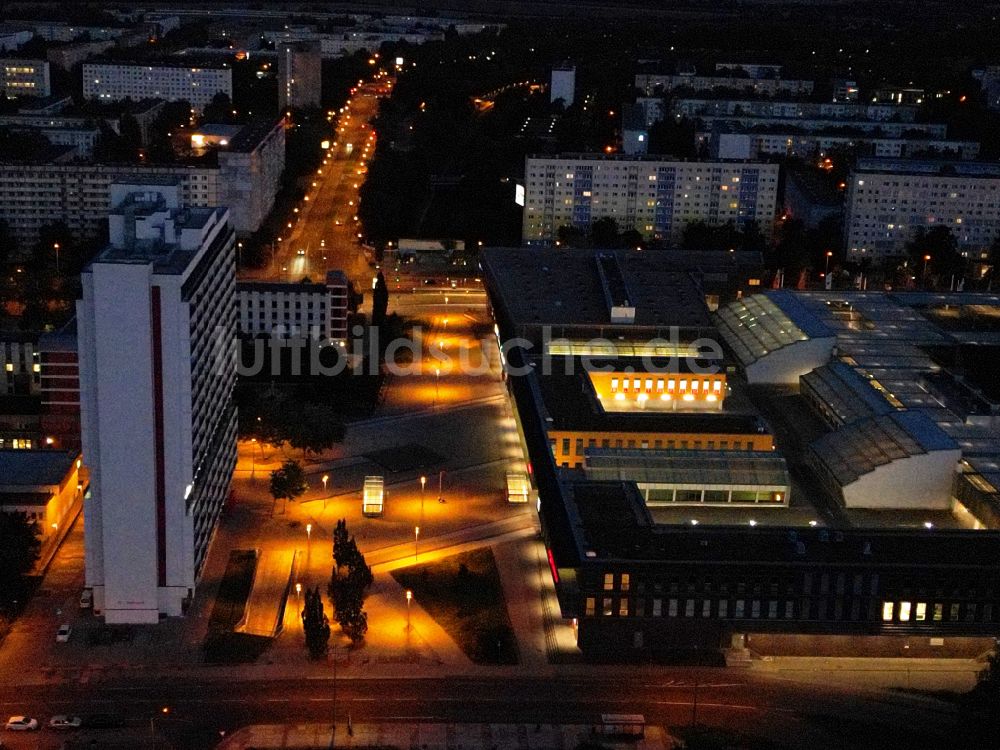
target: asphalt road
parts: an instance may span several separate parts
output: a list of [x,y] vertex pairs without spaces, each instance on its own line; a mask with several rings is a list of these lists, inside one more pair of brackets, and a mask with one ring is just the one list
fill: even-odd
[[[123,682],[97,685],[70,684],[0,689],[0,710],[46,718],[56,713],[84,714],[118,712],[137,736],[148,737],[151,717],[155,717],[155,732],[164,736],[174,747],[192,750],[213,747],[223,732],[253,723],[331,722],[335,712],[338,721],[385,722],[592,723],[602,713],[643,713],[650,724],[681,727],[693,721],[786,740],[786,747],[841,748],[966,747],[956,714],[945,704],[918,698],[821,688],[718,669],[666,668],[654,672],[598,667],[603,676],[524,679],[501,674],[492,679],[366,679],[334,680],[251,681],[238,684],[162,680],[144,685]],[[43,732],[28,738],[6,734],[8,747],[58,747],[56,733]]]
[[351,280],[360,281],[363,289],[375,273],[365,260],[358,236],[360,225],[356,218],[359,186],[364,182],[368,159],[374,154],[375,134],[369,122],[377,112],[379,99],[388,94],[392,83],[387,78],[376,81],[369,80],[357,88],[331,128],[330,145],[323,162],[313,175],[304,200],[297,205],[298,212],[289,217],[290,226],[276,245],[273,260],[261,270],[241,272],[243,278],[268,278],[273,280],[296,281],[308,275],[315,281],[324,278],[327,270],[336,269],[343,270]]

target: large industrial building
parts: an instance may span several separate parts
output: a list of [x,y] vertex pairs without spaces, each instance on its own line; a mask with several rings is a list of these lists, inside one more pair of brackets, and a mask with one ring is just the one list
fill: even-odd
[[[969,343],[1000,316],[1000,300],[995,297],[911,295],[767,292],[724,303],[714,316],[698,306],[697,274],[687,275],[695,290],[644,296],[646,290],[666,282],[654,252],[647,263],[624,251],[496,250],[483,252],[482,268],[501,343],[517,336],[524,340],[503,350],[510,369],[507,379],[535,485],[549,564],[563,617],[574,625],[580,650],[593,658],[660,658],[693,648],[746,659],[749,640],[780,653],[798,653],[805,635],[812,653],[841,650],[848,638],[852,652],[926,656],[961,649],[988,649],[1000,631],[1000,534],[985,527],[1000,527],[1000,444],[989,394],[962,390],[929,355],[929,347]],[[684,360],[695,337],[714,337],[723,344],[720,368],[708,377],[708,390],[669,391],[669,380],[691,379],[682,366],[657,374],[655,353]],[[682,422],[731,424],[734,418],[758,425],[750,444],[710,443],[707,433],[681,444]],[[649,342],[671,320],[678,327],[671,346]],[[618,301],[623,291],[637,303],[626,315]],[[638,419],[657,427],[646,434],[630,430]],[[589,354],[595,371],[581,370],[576,359]],[[574,420],[593,432],[563,433]]]
[[521,237],[527,245],[551,245],[557,240],[560,227],[574,227],[585,230],[601,218],[613,218],[621,230],[634,229],[646,238],[679,242],[686,226],[695,221],[719,226],[730,222],[741,227],[755,221],[765,236],[770,236],[777,205],[778,165],[750,162],[701,162],[672,160],[659,157],[637,157],[590,154],[552,156],[528,156],[525,165],[525,199]]
[[182,614],[192,598],[223,503],[227,498],[236,456],[236,413],[231,401],[236,372],[233,345],[235,330],[235,235],[224,208],[186,208],[176,186],[115,185],[112,189],[110,243],[82,273],[83,298],[78,303],[79,368],[84,459],[90,471],[92,491],[85,508],[86,585],[94,591],[94,608],[110,623],[155,623],[163,616]]
[[951,230],[963,255],[974,260],[982,259],[1000,234],[1000,164],[981,162],[860,159],[847,182],[845,229],[847,253],[852,260],[870,259],[876,261],[907,255],[906,246],[917,230],[943,226]]
[[[792,387],[822,426],[808,439],[805,457],[826,487],[844,507],[949,509],[964,526],[1000,529],[1000,394],[995,390],[996,374],[989,366],[997,360],[995,338],[1000,318],[1000,295],[978,293],[940,293],[794,292],[775,290],[730,303],[715,313],[723,340],[747,380],[769,387]],[[763,335],[766,330],[786,332],[804,328],[820,335],[815,346],[781,345]]]

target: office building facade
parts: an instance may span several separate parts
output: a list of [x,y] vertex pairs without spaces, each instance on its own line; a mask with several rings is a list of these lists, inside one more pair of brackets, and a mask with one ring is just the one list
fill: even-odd
[[587,229],[596,220],[607,217],[617,220],[619,230],[635,229],[646,238],[679,242],[688,223],[703,221],[714,226],[732,222],[741,227],[756,221],[765,237],[770,235],[776,208],[779,168],[777,164],[683,161],[585,154],[527,158],[525,166],[525,201],[521,238],[529,245],[546,245],[555,242],[561,225]]
[[233,341],[235,326],[235,235],[224,208],[184,208],[178,186],[116,185],[112,190],[113,209],[109,218],[110,244],[82,274],[83,297],[77,305],[84,459],[91,472],[91,496],[86,505],[86,584],[94,590],[94,605],[108,623],[156,623],[161,617],[182,614],[193,595],[221,508],[227,497],[236,455],[236,416],[231,398],[235,380]]

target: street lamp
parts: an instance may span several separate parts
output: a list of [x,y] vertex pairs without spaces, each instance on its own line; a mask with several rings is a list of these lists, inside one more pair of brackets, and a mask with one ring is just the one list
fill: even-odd
[[415,536],[415,554],[414,558],[416,563],[418,557],[418,547],[420,528],[419,526],[415,526],[414,530]]
[[436,374],[435,383],[435,406],[437,405],[439,398],[439,388],[440,368],[435,368],[435,376]]
[[929,254],[925,254],[923,257],[924,266],[923,264],[923,272],[922,276],[926,285],[926,279],[928,263],[931,259],[931,257]]
[[53,245],[56,257],[56,270],[58,274],[60,270],[60,244],[56,241]]
[[827,250],[825,254],[825,274],[829,274],[829,267],[830,259],[833,255],[832,251]]
[[301,583],[297,582],[295,585],[296,596],[298,599],[301,593],[302,587]]
[[307,523],[306,527],[307,535],[307,541],[311,542],[311,535],[312,525],[311,523]]
[[411,590],[406,590],[405,595],[406,595],[407,609],[407,631],[409,632],[411,628],[410,621],[411,602],[413,594]]
[[[155,726],[154,724],[156,716],[155,714],[150,717],[150,737],[152,745],[155,747],[156,744],[155,739]],[[160,712],[164,715],[168,715],[170,711],[169,707],[163,707]]]
[[420,478],[421,490],[421,499],[420,512],[421,522],[423,521],[424,509],[424,492],[426,484],[427,477],[422,475]]

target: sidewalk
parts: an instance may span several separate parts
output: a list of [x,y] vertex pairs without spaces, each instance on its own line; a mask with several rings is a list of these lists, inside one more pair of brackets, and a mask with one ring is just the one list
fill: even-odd
[[[222,741],[217,750],[278,750],[284,748],[303,750],[334,747],[334,738],[338,747],[392,747],[404,750],[415,748],[422,750],[494,750],[498,748],[524,750],[548,750],[552,748],[575,748],[595,740],[590,725],[469,724],[413,723],[354,724],[349,735],[346,722],[337,724],[335,737],[330,724],[256,725],[242,729]],[[644,738],[637,741],[615,742],[600,737],[601,745],[607,747],[627,747],[636,750],[667,750],[676,746],[673,738],[660,727],[647,725]]]

